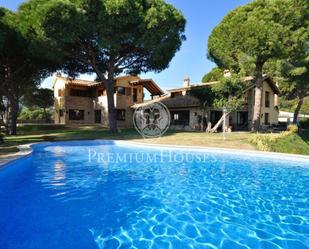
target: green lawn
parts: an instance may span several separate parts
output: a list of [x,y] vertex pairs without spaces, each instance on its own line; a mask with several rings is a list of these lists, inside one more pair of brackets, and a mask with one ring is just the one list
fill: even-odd
[[138,134],[132,130],[125,130],[118,134],[112,134],[106,129],[99,127],[83,127],[77,128],[63,127],[59,128],[59,126],[48,126],[50,128],[47,130],[47,126],[26,126],[24,127],[18,127],[18,135],[14,136],[6,136],[4,140],[4,144],[0,144],[0,155],[4,155],[11,152],[18,152],[17,146],[23,144],[38,142],[41,142],[50,139],[47,137],[54,137],[56,141],[74,140],[95,139],[123,139],[138,138]]
[[268,151],[297,154],[309,155],[309,131],[307,130],[308,131],[304,131],[300,134],[292,133],[286,136],[281,137],[280,135],[277,139],[272,139],[266,143],[268,147]]
[[[26,126],[22,127],[19,127],[17,136],[9,136],[5,137],[5,143],[0,146],[0,157],[6,157],[8,153],[18,152],[17,145],[44,141],[44,137],[46,139],[55,138],[55,141],[91,139],[110,139],[136,141],[146,143],[169,144],[182,145],[216,147],[240,149],[248,149],[252,150],[256,149],[256,146],[250,142],[253,134],[249,132],[234,132],[226,135],[226,140],[223,140],[222,133],[210,134],[202,132],[168,131],[163,137],[156,139],[144,139],[133,129],[128,129],[122,130],[117,134],[110,133],[107,129],[100,127],[87,126],[83,127],[73,128],[61,126]],[[280,138],[275,141],[268,142],[268,151],[301,154],[309,155],[309,131],[301,133],[301,135],[293,134]],[[265,134],[264,136],[269,136]]]
[[273,150],[273,151],[278,152],[288,153],[299,154],[309,155],[309,131],[308,131],[300,135],[294,134],[293,134],[284,139],[278,139],[277,143],[272,146]]

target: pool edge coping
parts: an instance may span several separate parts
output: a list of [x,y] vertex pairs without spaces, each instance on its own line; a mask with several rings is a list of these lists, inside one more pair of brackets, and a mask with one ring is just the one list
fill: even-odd
[[[165,148],[174,148],[183,149],[202,150],[214,151],[225,152],[239,152],[244,154],[253,153],[260,155],[272,156],[281,157],[279,156],[298,159],[302,159],[309,160],[309,156],[300,154],[293,154],[276,152],[272,152],[255,150],[242,149],[224,148],[220,147],[198,146],[183,145],[165,144],[161,144],[147,143],[132,141],[121,140],[103,139],[90,139],[89,141],[97,141],[101,140],[108,141],[113,141],[117,144],[134,144],[140,146],[145,146],[149,147],[154,146]],[[0,168],[1,168],[10,163],[23,157],[30,155],[33,151],[32,145],[47,143],[45,142],[35,142],[37,143],[32,143],[20,145],[16,146],[20,151],[14,154],[13,154],[8,158],[4,158],[0,159]],[[76,141],[86,141],[84,140],[67,140],[63,141],[57,141],[51,142],[51,144],[56,143]]]
[[36,144],[38,143],[30,143],[28,144],[18,145],[17,147],[19,151],[13,154],[10,154],[9,157],[5,158],[1,158],[0,161],[0,168],[1,168],[14,161],[26,156],[30,155],[33,151],[32,145]]
[[[121,140],[109,140],[112,141],[116,141],[120,144],[122,143],[142,145],[149,147],[153,146],[162,147],[183,149],[204,150],[214,151],[227,152],[239,152],[244,154],[253,153],[261,155],[275,156],[279,157],[281,156],[309,160],[309,155],[296,154],[286,153],[277,152],[261,151],[257,150],[241,149],[226,148],[218,147],[197,146],[183,145],[163,144],[156,144],[150,143],[136,142]],[[95,140],[99,140],[101,139],[97,139]]]

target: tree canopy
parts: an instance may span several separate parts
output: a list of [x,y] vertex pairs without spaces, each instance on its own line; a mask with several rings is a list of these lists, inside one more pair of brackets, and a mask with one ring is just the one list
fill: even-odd
[[224,74],[224,70],[218,67],[214,67],[213,69],[203,76],[202,81],[202,82],[207,83],[205,82],[218,81],[223,78]]
[[23,103],[28,107],[38,107],[44,109],[46,109],[54,105],[54,91],[48,88],[35,88],[37,89],[32,89],[32,91],[25,95]]
[[292,37],[292,31],[297,30],[298,34],[303,36],[305,31],[303,26],[305,13],[309,3],[305,0],[289,0],[285,1],[279,0],[257,0],[236,9],[229,13],[215,29],[213,30],[208,42],[208,57],[212,60],[220,67],[225,68],[232,68],[238,72],[241,68],[241,64],[251,63],[255,64],[264,63],[270,59],[275,58],[283,58],[294,49],[293,42],[296,37]]
[[[191,95],[199,99],[204,108],[208,106],[209,107],[213,107],[220,110],[225,109],[228,114],[233,111],[241,107],[244,103],[244,92],[248,85],[239,75],[234,74],[230,77],[221,77],[218,83],[206,87],[198,88],[193,88],[191,91]],[[217,130],[222,123],[223,119],[226,114],[223,114],[221,119],[214,125],[213,132]]]
[[42,41],[32,36],[28,36],[22,29],[25,20],[20,20],[18,14],[2,8],[0,10],[0,63],[1,97],[2,105],[6,107],[3,109],[6,113],[4,122],[8,133],[12,134],[16,134],[16,123],[19,106],[19,102],[24,93],[27,89],[39,84],[41,80],[47,76],[47,75],[58,67],[56,61]]
[[219,109],[226,108],[228,112],[234,111],[235,110],[241,107],[244,102],[243,93],[247,86],[245,81],[244,81],[237,75],[235,74],[230,77],[225,77],[221,78],[220,83],[212,85],[212,91],[214,92],[215,96],[213,105],[214,107]]
[[19,11],[23,20],[28,20],[28,24],[24,28],[28,30],[34,30],[38,37],[49,42],[54,49],[61,54],[67,60],[63,65],[63,70],[71,75],[79,73],[95,73],[107,89],[109,120],[111,131],[117,131],[116,116],[113,97],[113,85],[115,76],[122,74],[136,74],[149,71],[159,72],[168,67],[169,63],[185,38],[184,34],[185,20],[181,13],[171,5],[166,3],[162,0],[124,0],[120,1],[108,0],[70,0],[66,1],[58,0],[51,1],[31,0],[21,6]]
[[256,89],[255,90],[255,103],[253,121],[252,125],[255,129],[259,129],[261,112],[262,96],[263,69],[266,62],[272,59],[281,59],[285,58],[296,49],[298,40],[305,35],[304,22],[306,18],[306,14],[309,8],[307,0],[288,0],[284,1],[278,0],[256,0],[246,5],[239,7],[228,14],[217,27],[213,30],[208,42],[208,57],[216,63],[219,67],[223,68],[232,69],[236,72],[246,71],[246,73],[255,76]]
[[296,123],[297,122],[299,113],[302,107],[305,102],[305,98],[309,95],[309,7],[303,17],[303,27],[299,29],[305,31],[300,33],[303,35],[299,35],[300,31],[296,30],[292,34],[295,40],[293,52],[289,54],[286,58],[279,60],[272,60],[267,63],[266,62],[265,71],[274,77],[279,84],[281,92],[281,98],[284,102],[283,105],[294,106],[294,115],[293,122]]

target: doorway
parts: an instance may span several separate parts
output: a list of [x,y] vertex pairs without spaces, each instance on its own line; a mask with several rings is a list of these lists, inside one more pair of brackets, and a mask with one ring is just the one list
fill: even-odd
[[[216,125],[217,123],[221,118],[223,114],[223,112],[221,111],[211,111],[210,114],[210,121],[212,125],[212,127]],[[218,131],[221,131],[222,130],[222,126],[221,125],[218,129]]]
[[95,123],[101,123],[101,110],[95,110]]
[[211,111],[210,116],[210,123],[211,121],[212,125],[215,125],[221,118],[223,114],[223,112],[221,111]]
[[248,130],[248,112],[242,111],[238,112],[237,113],[237,129],[240,130]]

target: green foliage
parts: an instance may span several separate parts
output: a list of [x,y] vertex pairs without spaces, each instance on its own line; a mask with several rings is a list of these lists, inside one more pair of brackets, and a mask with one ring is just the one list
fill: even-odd
[[209,86],[210,87],[193,88],[190,92],[191,95],[199,99],[200,101],[203,106],[212,106],[215,99],[215,93],[213,92],[211,87]]
[[185,21],[181,13],[171,5],[166,3],[162,0],[155,1],[129,0],[118,1],[110,0],[70,0],[66,1],[58,0],[51,1],[31,0],[20,7],[21,18],[29,20],[28,29],[33,28],[38,36],[50,42],[63,51],[63,56],[67,58],[65,69],[69,72],[94,72],[94,62],[104,74],[112,66],[114,75],[122,73],[136,73],[150,71],[160,71],[166,68],[169,62],[179,48],[184,37],[184,31]]
[[60,58],[66,62],[62,64],[62,70],[72,76],[82,73],[96,73],[101,82],[105,85],[107,91],[109,118],[110,131],[117,132],[116,111],[113,96],[114,77],[120,74],[137,74],[150,71],[159,72],[168,67],[170,61],[179,49],[184,38],[185,20],[181,13],[171,5],[162,0],[123,0],[119,1],[111,0],[55,0],[51,1],[31,0],[22,5],[19,10],[20,17],[23,21],[23,29],[35,34],[37,38],[50,44],[50,50],[61,54]]
[[287,153],[300,154],[309,155],[309,132],[307,131],[300,134],[295,133],[287,131],[276,134],[259,134],[259,133],[252,135],[248,140],[257,147],[257,149],[264,151],[271,151],[276,152]]
[[[299,98],[303,98],[309,95],[309,44],[306,48],[304,47],[303,51],[298,53],[294,58],[292,57],[285,61],[281,68],[281,74],[284,79],[281,83],[282,92],[285,94],[288,99]],[[308,32],[307,44],[309,40],[309,30]],[[309,24],[307,28],[309,29]]]
[[3,140],[5,136],[5,134],[0,131],[0,143],[3,143]]
[[[298,101],[297,99],[292,99],[290,100],[283,96],[280,98],[279,105],[279,109],[283,111],[292,112],[294,111],[297,105]],[[300,111],[300,114],[309,114],[309,97],[305,98],[305,99]]]
[[293,52],[298,50],[300,40],[307,39],[305,20],[308,20],[308,1],[304,0],[299,0],[295,1],[289,0],[284,1],[278,0],[258,0],[238,8],[228,14],[214,30],[209,38],[208,45],[208,56],[221,67],[226,68],[232,68],[237,71],[243,70],[247,75],[253,75],[257,64],[262,64],[272,59],[286,58]]
[[249,65],[263,64],[270,59],[275,58],[283,58],[293,51],[294,47],[290,45],[294,42],[293,31],[298,30],[298,35],[302,35],[305,31],[302,29],[304,14],[309,3],[305,0],[294,1],[290,0],[285,1],[279,0],[257,0],[236,9],[228,14],[217,27],[213,30],[208,42],[208,52],[209,58],[213,60],[219,67],[226,68],[232,68],[238,72],[242,67],[247,69]]
[[214,107],[218,109],[222,109],[225,108],[227,112],[230,112],[236,110],[242,106],[244,102],[244,100],[243,98],[235,97],[229,97],[231,98],[227,98],[215,99],[215,100],[213,104]]
[[53,106],[54,102],[54,94],[53,90],[46,88],[38,88],[36,89],[31,89],[31,91],[26,94],[24,98],[24,104],[28,107],[37,107],[45,109],[50,107]]
[[[303,18],[302,23],[302,27],[292,31],[293,52],[288,54],[286,58],[282,60],[273,60],[267,63],[266,69],[267,73],[273,75],[279,83],[280,88],[283,96],[287,99],[292,100],[296,98],[300,99],[305,97],[309,95],[309,29],[309,8],[308,3],[303,3],[303,8],[304,10],[300,12]],[[295,13],[299,14],[298,12]]]
[[41,81],[44,78],[57,68],[58,64],[55,56],[49,56],[52,54],[50,48],[43,41],[32,35],[33,30],[29,29],[27,33],[23,27],[29,21],[27,20],[20,19],[19,13],[15,13],[0,7],[0,91],[0,97],[7,100],[6,112],[7,133],[14,134],[16,133],[16,121],[20,100],[28,89],[38,85]]
[[291,124],[287,127],[287,131],[291,132],[292,133],[298,133],[298,129],[297,125],[293,124]]
[[209,106],[213,106],[219,109],[226,108],[228,112],[235,110],[239,108],[243,105],[244,101],[243,97],[243,93],[246,87],[246,83],[236,74],[235,74],[230,77],[222,77],[218,83],[204,87],[199,88],[195,88],[191,90],[191,94],[199,99],[202,103],[206,103],[208,107]]
[[308,116],[309,112],[309,97],[306,97],[304,100],[304,102],[301,108],[301,113],[307,114]]
[[202,81],[204,83],[216,81],[218,81],[222,79],[224,75],[224,70],[223,70],[218,67],[214,67],[212,70],[203,76]]
[[221,68],[233,69],[235,72],[255,76],[256,93],[255,98],[256,99],[252,123],[254,129],[259,130],[262,104],[262,99],[260,94],[263,81],[263,75],[265,64],[271,60],[285,59],[298,52],[303,40],[308,47],[308,24],[307,26],[309,5],[308,0],[256,0],[238,8],[229,13],[213,31],[208,40],[208,57],[213,61]]
[[23,134],[31,132],[42,132],[44,135],[45,131],[47,133],[52,133],[56,131],[63,130],[64,133],[66,131],[63,129],[67,128],[63,125],[57,124],[27,124],[25,125],[19,125],[18,128],[18,132],[19,134]]
[[308,118],[303,120],[302,121],[301,119],[299,123],[301,128],[304,129],[309,130],[309,119]]
[[[51,72],[57,68],[57,61],[48,57],[51,53],[47,45],[35,37],[26,34],[23,29],[23,26],[27,20],[22,20],[18,13],[14,13],[8,10],[1,8],[0,11],[0,30],[2,27],[0,38],[0,46],[1,58],[0,56],[1,83],[4,87],[4,91],[11,91],[15,94],[20,96],[26,87],[36,85]],[[28,30],[30,34],[32,31]]]
[[51,111],[47,111],[46,113],[40,108],[35,108],[31,109],[27,108],[23,108],[18,117],[18,120],[21,122],[45,122],[46,120],[46,119],[50,121],[52,120],[52,113]]
[[235,74],[230,77],[223,77],[220,82],[220,83],[212,85],[212,90],[215,94],[214,107],[221,109],[225,107],[226,108],[228,112],[235,110],[239,108],[243,105],[244,101],[243,97],[243,93],[246,87],[245,82],[241,80],[239,76]]

